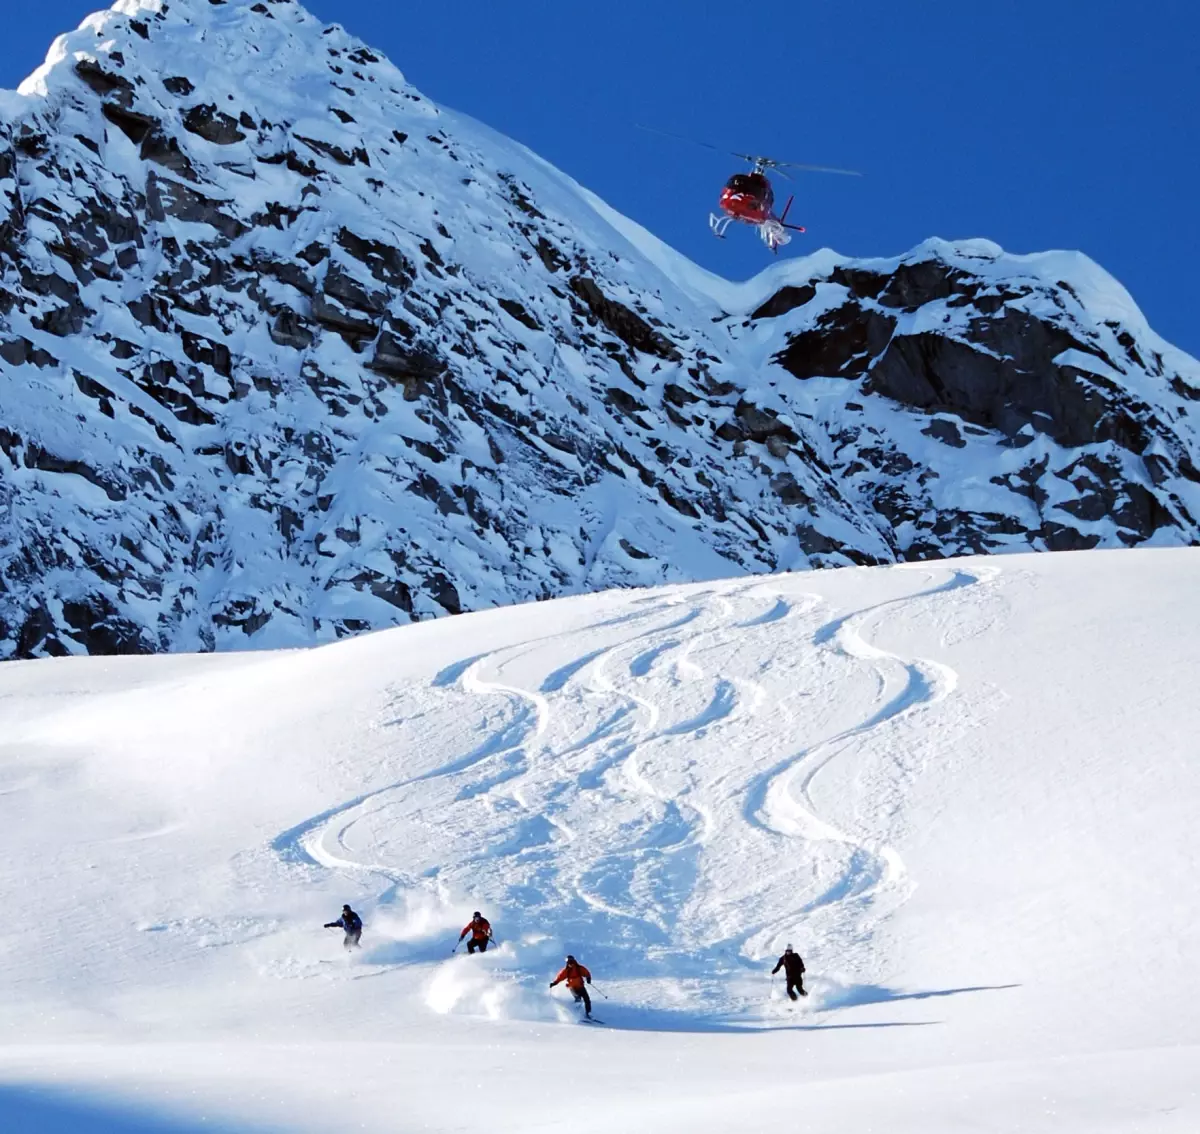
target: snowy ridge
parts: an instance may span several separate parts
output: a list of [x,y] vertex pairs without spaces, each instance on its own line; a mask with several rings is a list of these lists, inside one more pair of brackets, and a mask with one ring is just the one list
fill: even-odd
[[1196,542],[1200,528],[1200,447],[1193,422],[1200,366],[1156,338],[1116,281],[1074,253],[1010,256],[986,241],[928,242],[902,258],[852,261],[827,250],[776,264],[748,284],[727,284],[701,271],[524,148],[426,100],[377,52],[287,0],[119,4],[56,41],[44,67],[0,103],[0,539],[0,657],[306,645],[413,620],[566,594],[821,566],[918,560],[968,553]]
[[[16,1083],[107,1094],[228,1129],[324,1130],[342,1117],[348,1086],[363,1130],[462,1129],[463,1111],[445,1101],[467,1081],[494,1129],[724,1131],[802,1106],[814,1130],[959,1131],[971,1117],[998,1129],[1183,1131],[1195,1124],[1196,1017],[1178,990],[1200,957],[1191,821],[1200,786],[1190,748],[1197,726],[1196,549],[973,559],[614,592],[410,626],[312,651],[12,663],[0,675],[0,886],[38,894],[41,918],[72,930],[31,951],[23,924],[0,927],[0,987],[10,1008],[0,1028],[0,1117]],[[570,998],[546,988],[568,950],[590,967],[601,1030],[577,1030]],[[792,1007],[769,971],[787,941],[805,957],[809,998]],[[450,953],[471,908],[490,917],[498,943],[482,957]],[[349,957],[323,924],[347,900],[364,916],[363,950]],[[546,1067],[586,1067],[568,1091],[545,1089]]]

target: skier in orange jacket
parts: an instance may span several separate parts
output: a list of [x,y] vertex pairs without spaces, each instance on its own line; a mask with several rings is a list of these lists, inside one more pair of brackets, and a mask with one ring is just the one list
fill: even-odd
[[460,935],[459,945],[469,932],[472,936],[467,946],[468,954],[473,954],[477,949],[481,952],[485,952],[492,937],[492,931],[489,921],[481,915],[480,911],[474,911],[472,921],[465,927]]
[[591,1018],[591,1001],[585,985],[591,983],[591,975],[589,970],[578,962],[572,955],[567,955],[564,967],[550,985],[551,990],[559,983],[565,981],[568,988],[573,994],[575,1002],[583,1001],[586,1017]]

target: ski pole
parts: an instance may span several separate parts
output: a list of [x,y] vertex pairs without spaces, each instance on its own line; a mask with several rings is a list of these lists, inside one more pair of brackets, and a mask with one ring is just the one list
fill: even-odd
[[594,991],[598,992],[601,997],[605,999],[609,999],[605,993],[592,983],[590,986]]

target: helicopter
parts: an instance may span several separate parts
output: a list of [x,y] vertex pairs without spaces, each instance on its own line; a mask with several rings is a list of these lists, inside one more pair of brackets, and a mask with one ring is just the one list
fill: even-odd
[[787,218],[795,195],[790,195],[780,215],[774,214],[774,191],[767,173],[768,169],[791,180],[788,169],[853,176],[862,176],[858,171],[783,161],[769,157],[728,151],[708,143],[638,124],[641,129],[731,155],[750,163],[752,168],[749,172],[734,174],[724,185],[718,203],[720,213],[710,213],[709,224],[715,236],[723,239],[729,226],[736,221],[757,227],[760,237],[773,253],[791,240],[789,232],[806,232],[805,226],[788,223]]

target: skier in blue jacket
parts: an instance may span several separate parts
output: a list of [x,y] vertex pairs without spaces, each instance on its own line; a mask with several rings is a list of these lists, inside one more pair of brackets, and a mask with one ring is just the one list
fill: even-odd
[[344,947],[348,950],[355,947],[359,947],[359,943],[363,927],[361,919],[347,903],[343,908],[341,917],[336,921],[325,924],[324,928],[342,928],[345,934],[344,941]]

